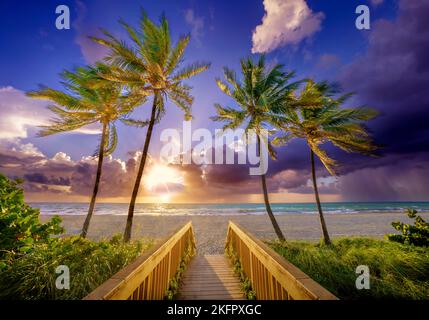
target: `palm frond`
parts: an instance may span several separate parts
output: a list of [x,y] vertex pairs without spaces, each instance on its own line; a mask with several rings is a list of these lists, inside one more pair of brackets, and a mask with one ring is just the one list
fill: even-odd
[[285,132],[283,135],[276,137],[272,140],[272,143],[273,145],[278,147],[286,145],[288,142],[292,140],[294,136],[289,132]]
[[228,96],[233,97],[233,95],[230,88],[229,87],[226,83],[219,79],[216,79],[216,82],[221,91],[228,95]]
[[110,123],[109,129],[107,135],[108,135],[106,140],[105,151],[104,149],[105,156],[108,156],[112,154],[115,150],[116,149],[118,140],[116,126],[112,123],[111,125]]
[[351,94],[344,94],[336,98],[336,94],[340,93],[338,86],[325,82],[317,83],[308,79],[300,95],[289,94],[287,98],[287,105],[293,106],[281,111],[281,113],[271,118],[271,123],[282,131],[282,135],[278,138],[274,139],[274,143],[282,144],[282,136],[291,137],[304,138],[309,146],[331,174],[335,174],[334,167],[338,164],[333,160],[318,146],[329,141],[335,146],[347,152],[355,152],[369,155],[376,150],[376,146],[372,142],[370,135],[363,123],[374,118],[378,114],[375,110],[367,107],[355,108],[342,108],[342,104],[347,101]]
[[150,120],[143,120],[145,121],[139,120],[128,118],[121,118],[120,121],[127,125],[142,128],[148,126],[150,122]]
[[184,37],[181,37],[176,45],[171,51],[166,68],[166,72],[170,74],[173,73],[177,66],[181,60],[188,45],[190,40],[190,36],[188,35]]
[[69,94],[54,89],[43,87],[36,91],[31,91],[27,93],[27,96],[38,99],[49,100],[54,102],[59,105],[71,110],[89,110],[88,106],[84,104],[77,98]]
[[195,63],[188,66],[178,71],[176,74],[172,76],[172,81],[177,82],[194,76],[206,70],[210,67],[210,63],[206,63],[200,62],[199,63]]
[[37,134],[38,137],[43,137],[48,136],[54,134],[67,132],[75,130],[90,124],[94,123],[96,121],[89,121],[69,120],[67,121],[55,120],[56,119],[52,120],[50,125],[40,126],[41,129]]
[[[185,117],[190,118],[190,110],[193,99],[188,88],[182,81],[200,73],[209,67],[210,63],[195,63],[180,69],[181,62],[190,38],[189,36],[181,37],[176,45],[172,48],[170,31],[168,22],[164,15],[160,19],[159,23],[154,23],[143,10],[138,29],[134,28],[121,19],[120,23],[127,32],[132,41],[132,46],[118,39],[108,32],[104,30],[104,38],[91,37],[93,40],[111,49],[105,60],[112,65],[105,71],[101,72],[100,76],[107,80],[125,85],[133,94],[140,95],[145,98],[160,93],[161,99],[170,98],[177,106],[185,111]],[[160,119],[165,112],[164,101],[162,101],[162,107],[158,111],[157,118]]]
[[125,117],[144,101],[145,97],[136,94],[131,91],[124,91],[124,86],[119,83],[108,81],[100,77],[100,72],[108,73],[109,66],[104,64],[98,64],[95,66],[89,66],[77,68],[73,71],[64,71],[61,75],[64,80],[63,85],[66,91],[72,91],[73,95],[67,93],[62,91],[48,88],[43,88],[38,91],[29,92],[28,95],[32,97],[49,100],[55,104],[47,106],[57,117],[52,119],[48,125],[42,126],[38,135],[43,136],[75,130],[90,124],[97,122],[106,123],[112,130],[109,135],[110,142],[109,146],[104,146],[107,150],[116,147],[116,130],[113,123],[118,119]]
[[313,151],[328,171],[331,175],[335,176],[336,174],[334,167],[337,165],[337,162],[333,159],[328,156],[326,152],[319,148],[317,144],[310,140],[307,140],[307,142],[312,151]]

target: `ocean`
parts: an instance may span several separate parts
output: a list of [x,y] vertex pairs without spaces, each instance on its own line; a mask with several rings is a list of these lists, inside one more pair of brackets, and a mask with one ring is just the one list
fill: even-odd
[[[266,213],[264,204],[136,204],[135,215],[237,215],[262,215]],[[429,212],[429,202],[335,202],[322,204],[323,209],[326,214],[344,213],[351,214],[370,212],[401,212],[408,208],[413,208],[420,212]],[[31,203],[31,206],[39,208],[42,215],[87,215],[88,203]],[[317,206],[313,203],[271,203],[274,213],[279,215],[288,214],[317,214]],[[128,204],[108,203],[100,203],[96,205],[95,215],[127,215]]]

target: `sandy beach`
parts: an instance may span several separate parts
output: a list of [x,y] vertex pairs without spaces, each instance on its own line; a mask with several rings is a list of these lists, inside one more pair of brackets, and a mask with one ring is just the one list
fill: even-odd
[[[140,215],[134,217],[133,238],[147,237],[160,240],[168,236],[182,225],[191,220],[193,224],[197,241],[198,254],[213,254],[222,253],[229,219],[236,222],[261,239],[273,239],[275,236],[268,216],[246,215],[224,216],[215,215],[211,216],[188,216],[184,215],[176,216],[158,216]],[[398,220],[405,222],[411,222],[403,213],[357,213],[353,214],[325,214],[331,237],[358,236],[365,236],[381,238],[386,234],[394,231],[390,222]],[[318,216],[313,214],[288,214],[276,216],[278,221],[287,239],[300,240],[310,240],[319,241],[321,234]],[[108,238],[117,233],[122,233],[124,228],[126,219],[126,215],[95,215],[92,220],[89,231],[88,237],[92,239]],[[83,223],[84,216],[63,215],[62,218],[67,234],[78,234]],[[429,213],[423,213],[421,217],[429,219]],[[41,219],[46,220],[50,217],[41,215]]]

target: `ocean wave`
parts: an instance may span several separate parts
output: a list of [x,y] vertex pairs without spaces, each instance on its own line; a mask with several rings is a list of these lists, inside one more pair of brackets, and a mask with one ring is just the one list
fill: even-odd
[[[265,215],[266,212],[264,204],[233,204],[229,205],[225,204],[191,204],[141,204],[136,206],[135,215],[143,215],[158,216],[162,215],[171,216],[207,216],[218,215],[223,216],[246,215]],[[400,203],[327,203],[323,204],[323,209],[325,214],[347,214],[370,213],[397,212],[403,212],[405,208],[414,208],[421,212],[429,212],[429,202],[413,203]],[[88,204],[78,203],[33,203],[32,206],[39,208],[42,215],[87,215]],[[272,209],[275,215],[300,214],[319,214],[316,205],[311,203],[299,204],[272,204]],[[96,206],[95,215],[127,215],[128,209],[128,204],[111,204],[101,203]]]

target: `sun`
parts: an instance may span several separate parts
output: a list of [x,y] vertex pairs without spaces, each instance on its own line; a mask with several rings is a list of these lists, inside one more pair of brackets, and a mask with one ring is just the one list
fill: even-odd
[[156,164],[150,168],[148,172],[143,179],[143,182],[147,190],[158,192],[162,194],[162,196],[169,195],[170,191],[168,186],[175,184],[183,184],[183,177],[180,172],[173,168],[165,165],[160,164]]

